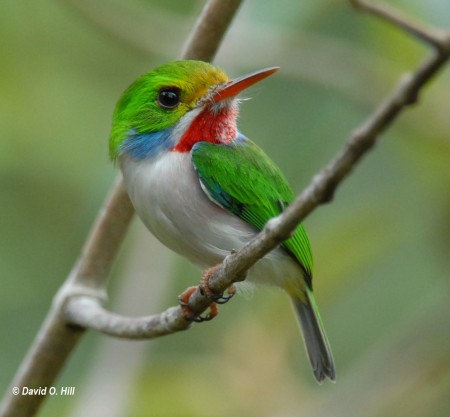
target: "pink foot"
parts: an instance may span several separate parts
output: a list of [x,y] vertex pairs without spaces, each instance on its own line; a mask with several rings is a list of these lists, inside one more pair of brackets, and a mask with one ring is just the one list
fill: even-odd
[[236,293],[236,289],[234,285],[228,287],[226,295],[214,293],[210,288],[209,283],[210,278],[220,265],[220,263],[206,270],[203,274],[199,287],[198,287],[201,293],[212,301],[207,316],[196,315],[192,310],[189,305],[190,298],[197,289],[197,287],[190,287],[179,296],[178,300],[181,307],[184,318],[189,321],[198,322],[209,321],[218,315],[218,311],[217,304],[224,304],[230,300]]
[[197,287],[189,287],[186,291],[181,294],[178,299],[180,307],[181,307],[183,316],[187,321],[196,322],[200,322],[209,321],[218,315],[217,303],[213,302],[210,304],[208,313],[206,316],[196,315],[189,306],[189,301],[191,296],[197,289]]
[[236,289],[234,285],[229,286],[227,289],[227,295],[214,293],[210,288],[209,281],[211,277],[220,266],[220,263],[208,269],[203,273],[201,281],[199,287],[202,294],[206,296],[210,299],[215,303],[220,304],[224,304],[230,300],[236,293]]

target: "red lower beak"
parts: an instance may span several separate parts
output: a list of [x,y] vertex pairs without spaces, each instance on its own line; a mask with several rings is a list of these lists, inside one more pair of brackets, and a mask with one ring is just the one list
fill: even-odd
[[268,67],[243,76],[237,78],[229,81],[222,87],[217,90],[212,98],[214,102],[217,102],[229,98],[237,96],[241,92],[256,83],[271,75],[276,72],[281,68],[278,67]]

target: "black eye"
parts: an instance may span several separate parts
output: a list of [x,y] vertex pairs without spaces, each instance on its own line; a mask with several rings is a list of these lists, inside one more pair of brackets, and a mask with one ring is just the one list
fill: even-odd
[[158,93],[157,101],[160,107],[167,109],[173,109],[177,107],[180,102],[180,90],[175,87],[162,88]]

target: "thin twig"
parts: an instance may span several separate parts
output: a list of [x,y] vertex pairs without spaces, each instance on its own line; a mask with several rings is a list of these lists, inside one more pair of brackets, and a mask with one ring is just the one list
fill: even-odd
[[[83,333],[82,327],[68,325],[64,314],[66,299],[72,297],[87,296],[100,303],[104,300],[104,287],[110,269],[126,233],[129,224],[133,216],[134,210],[124,189],[120,174],[116,180],[90,233],[77,263],[56,296],[46,318],[13,380],[0,406],[0,417],[30,417],[36,414],[45,397],[40,395],[13,395],[13,387],[24,388],[51,387]],[[181,57],[208,61],[212,59],[237,9],[242,0],[209,0],[202,14],[197,21],[194,30],[195,35],[191,36],[183,49]],[[204,33],[211,33],[206,41],[204,37]]]
[[450,43],[449,32],[425,26],[424,23],[414,22],[398,10],[388,4],[379,2],[372,2],[364,0],[350,0],[350,2],[354,8],[374,15],[404,30],[410,34],[438,49],[446,49],[450,48]]
[[203,10],[199,18],[195,27],[182,50],[181,56],[185,59],[199,59],[199,57],[206,61],[212,61],[218,49],[216,44],[220,43],[227,29],[230,25],[234,15],[240,6],[242,0],[214,0],[209,2]]
[[102,307],[98,300],[92,297],[86,296],[79,296],[77,297],[72,297],[65,307],[65,313],[66,317],[73,317],[77,324],[81,327],[99,331],[108,335],[121,338],[134,339],[150,339],[187,329],[191,325],[183,316],[179,314],[178,307],[171,307],[162,313],[143,317],[126,317],[111,312]]

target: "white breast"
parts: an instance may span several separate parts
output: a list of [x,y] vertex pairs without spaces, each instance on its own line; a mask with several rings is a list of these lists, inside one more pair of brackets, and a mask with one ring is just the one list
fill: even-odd
[[[127,190],[138,215],[150,231],[166,246],[203,268],[210,267],[221,261],[233,249],[238,250],[256,234],[255,229],[239,218],[210,201],[202,189],[197,175],[192,164],[190,153],[167,152],[154,159],[136,161],[125,155],[121,157],[120,162]],[[296,263],[282,249],[277,249],[255,265],[248,273],[251,280],[283,286],[287,282],[298,282],[302,272]]]

